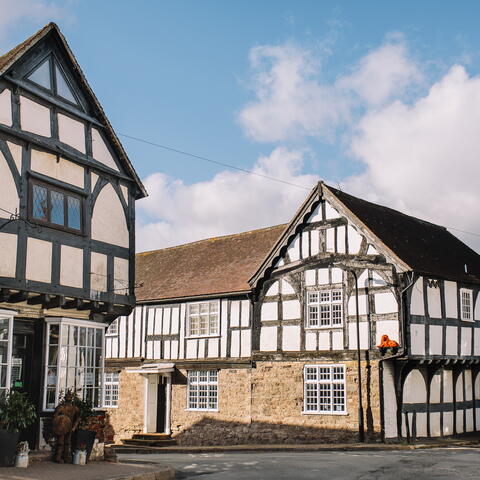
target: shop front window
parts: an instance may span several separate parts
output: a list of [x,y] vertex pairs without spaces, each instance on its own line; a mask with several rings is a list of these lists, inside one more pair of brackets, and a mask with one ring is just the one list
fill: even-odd
[[44,410],[53,410],[66,390],[74,390],[80,398],[91,401],[94,408],[100,408],[102,403],[102,393],[103,361],[104,329],[103,325],[97,326],[91,323],[68,321],[59,321],[47,321],[47,356],[45,377]]
[[10,383],[11,369],[11,349],[12,329],[13,317],[8,314],[4,314],[0,310],[0,393],[5,391]]

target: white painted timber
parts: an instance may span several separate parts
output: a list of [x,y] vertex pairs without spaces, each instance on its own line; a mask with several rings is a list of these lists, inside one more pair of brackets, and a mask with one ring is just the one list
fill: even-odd
[[430,318],[442,318],[441,306],[440,289],[437,285],[437,287],[431,286],[427,286],[427,292],[428,312]]
[[51,137],[50,109],[21,95],[20,97],[20,116],[21,128],[26,131],[47,137]]
[[425,316],[425,310],[423,292],[423,279],[421,276],[414,284],[412,288],[411,302],[410,307],[410,312],[412,315],[416,315]]
[[1,232],[0,235],[0,277],[7,277],[14,278],[16,271],[17,245],[17,235]]
[[283,351],[300,351],[300,326],[296,325],[288,325],[283,327],[282,343],[282,347]]
[[446,316],[448,318],[458,318],[457,292],[457,283],[450,281],[444,281],[445,302]]
[[446,355],[458,355],[458,328],[454,326],[446,326]]
[[410,327],[411,352],[414,355],[425,355],[425,325],[421,324],[411,324]]
[[115,161],[103,139],[99,132],[96,128],[92,128],[92,145],[93,155],[94,159],[104,164],[114,170],[119,171]]
[[12,113],[11,92],[9,89],[5,89],[0,95],[0,123],[8,126],[12,126]]
[[398,305],[395,296],[390,292],[379,293],[374,295],[375,299],[375,313],[380,314],[394,313],[398,312]]
[[19,208],[19,198],[15,183],[14,178],[2,152],[0,152],[0,172],[1,184],[0,207],[7,211],[0,210],[0,218],[10,218],[10,214],[18,212]]
[[27,243],[26,274],[26,279],[46,283],[51,283],[52,257],[52,243],[50,242],[33,238],[28,238]]
[[266,326],[261,327],[260,336],[260,351],[277,351],[277,326]]
[[295,319],[299,319],[300,317],[300,302],[297,300],[289,300],[287,301],[283,301],[282,303],[283,315],[283,319],[286,320]]
[[85,126],[82,122],[75,120],[68,116],[59,113],[58,118],[59,140],[64,143],[69,145],[79,151],[85,154]]
[[443,327],[438,325],[429,325],[429,355],[442,355],[443,341]]
[[60,284],[76,288],[83,288],[83,260],[84,254],[83,249],[71,247],[66,245],[62,245],[61,248],[60,277]]

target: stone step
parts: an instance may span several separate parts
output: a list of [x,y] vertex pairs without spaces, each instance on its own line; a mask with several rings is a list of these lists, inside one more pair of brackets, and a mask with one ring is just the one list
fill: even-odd
[[170,445],[176,445],[176,441],[172,439],[139,439],[133,438],[131,439],[122,439],[122,443],[125,445],[129,445],[150,446],[154,446],[158,447]]
[[152,439],[171,439],[170,435],[165,433],[144,433],[140,434],[134,434],[132,438],[137,439],[147,439],[145,440]]
[[122,444],[124,445],[115,445],[108,447],[114,450],[115,454],[147,454],[160,453],[165,451],[165,447],[146,446],[136,445],[128,445]]

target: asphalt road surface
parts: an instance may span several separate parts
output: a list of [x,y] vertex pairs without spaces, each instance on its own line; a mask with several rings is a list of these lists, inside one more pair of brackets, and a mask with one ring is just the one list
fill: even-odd
[[177,479],[208,480],[365,480],[467,480],[471,479],[480,480],[480,448],[459,447],[458,448],[431,449],[404,451],[321,452],[227,453],[183,454],[153,454],[145,455],[123,454],[118,456],[121,462],[147,462],[167,464],[173,466],[177,473]]

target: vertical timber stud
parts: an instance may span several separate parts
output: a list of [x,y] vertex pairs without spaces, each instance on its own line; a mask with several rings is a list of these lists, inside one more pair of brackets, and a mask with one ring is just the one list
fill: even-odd
[[364,417],[362,395],[362,388],[361,365],[360,337],[359,314],[358,282],[357,273],[355,272],[352,268],[351,272],[354,278],[355,282],[356,310],[356,326],[357,348],[357,365],[358,387],[358,438],[359,442],[365,442],[364,421]]

